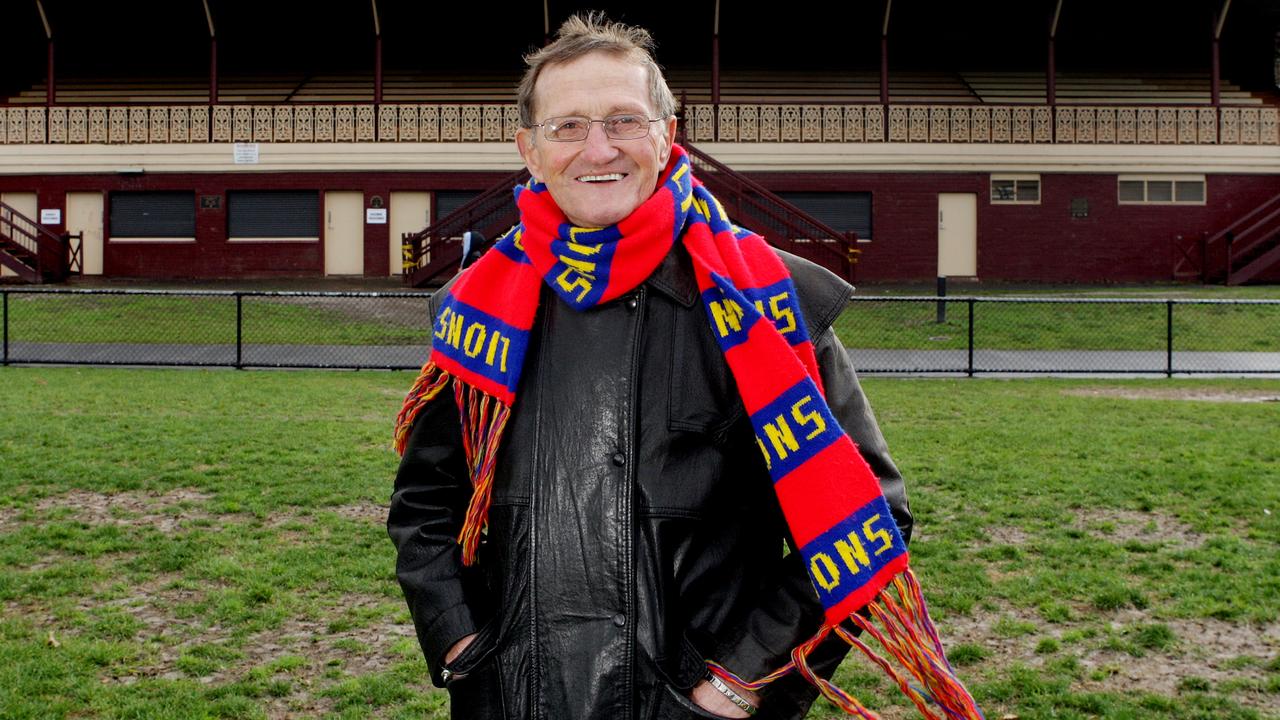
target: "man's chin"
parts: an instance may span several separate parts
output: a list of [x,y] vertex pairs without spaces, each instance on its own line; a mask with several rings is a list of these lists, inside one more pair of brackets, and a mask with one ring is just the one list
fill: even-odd
[[611,210],[599,208],[590,208],[587,213],[566,215],[570,223],[578,227],[605,227],[613,225],[625,219],[635,209],[619,210]]

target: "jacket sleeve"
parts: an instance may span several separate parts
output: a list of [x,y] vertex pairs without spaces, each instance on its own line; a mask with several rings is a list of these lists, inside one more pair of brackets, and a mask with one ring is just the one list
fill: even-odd
[[435,684],[442,687],[441,668],[445,652],[458,640],[478,629],[476,614],[482,602],[484,585],[475,568],[463,568],[457,536],[472,492],[466,469],[459,418],[453,392],[448,387],[422,409],[415,422],[395,479],[387,523],[388,534],[397,548],[396,573],[411,614],[418,639]]
[[[732,645],[722,645],[714,658],[736,673],[755,679],[785,664],[791,648],[812,636],[822,622],[822,610],[795,547],[784,560],[774,590],[761,600],[749,619],[745,632],[737,633]],[[836,418],[855,443],[877,477],[904,539],[910,539],[912,520],[902,477],[888,452],[888,448],[847,353],[834,331],[828,328],[817,340],[815,348],[828,404]],[[818,691],[797,674],[793,673],[766,687],[762,693],[761,706],[769,705],[770,717],[799,717],[812,702]],[[810,664],[823,677],[830,677],[850,647],[834,635],[813,651]]]

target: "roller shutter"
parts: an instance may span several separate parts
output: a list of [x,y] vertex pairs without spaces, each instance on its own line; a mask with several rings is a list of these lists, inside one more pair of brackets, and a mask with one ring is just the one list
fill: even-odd
[[872,200],[870,192],[779,192],[777,195],[837,231],[855,231],[859,240],[870,240],[872,236]]
[[115,192],[110,194],[110,235],[115,238],[190,238],[195,236],[195,196],[193,192],[179,191],[175,192]]
[[315,191],[234,191],[228,193],[228,233],[230,238],[256,238],[287,237],[318,238],[320,214],[319,205],[319,193]]

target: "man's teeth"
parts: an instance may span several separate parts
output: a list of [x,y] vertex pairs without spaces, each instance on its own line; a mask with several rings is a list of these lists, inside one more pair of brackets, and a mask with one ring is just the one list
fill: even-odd
[[581,182],[599,182],[619,180],[623,179],[624,174],[620,173],[611,173],[613,174],[596,175],[582,176],[577,179]]

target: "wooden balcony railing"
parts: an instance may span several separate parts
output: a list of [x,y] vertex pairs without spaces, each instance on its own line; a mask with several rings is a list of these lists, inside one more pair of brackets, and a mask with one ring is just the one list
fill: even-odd
[[[685,109],[686,131],[693,142],[783,142],[1070,143],[1280,145],[1279,108],[1269,106],[1137,105],[840,104],[753,104],[691,104]],[[254,105],[0,106],[0,144],[78,144],[268,142],[506,142],[513,140],[520,121],[515,104],[287,104]]]

